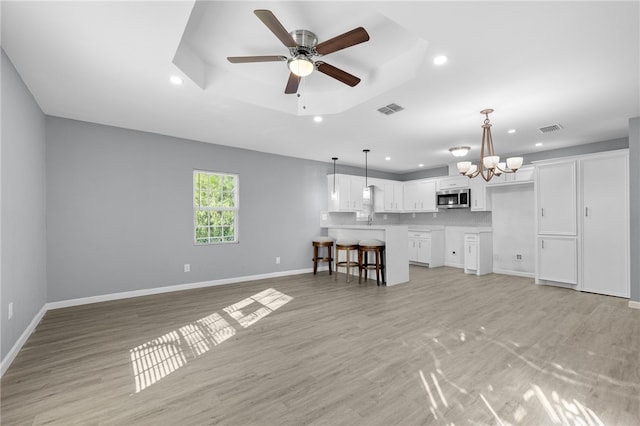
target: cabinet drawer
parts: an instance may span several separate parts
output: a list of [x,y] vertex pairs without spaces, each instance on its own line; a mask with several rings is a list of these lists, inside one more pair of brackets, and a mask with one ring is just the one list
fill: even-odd
[[409,231],[409,238],[421,238],[423,239],[430,238],[430,232],[414,231]]

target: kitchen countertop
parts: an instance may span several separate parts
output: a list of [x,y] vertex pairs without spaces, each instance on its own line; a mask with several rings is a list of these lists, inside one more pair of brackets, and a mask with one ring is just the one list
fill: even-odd
[[370,225],[331,225],[321,226],[321,228],[336,229],[361,229],[365,230],[367,229],[376,230],[399,229],[403,228],[408,229],[408,225],[399,225],[401,224],[387,225],[374,224]]

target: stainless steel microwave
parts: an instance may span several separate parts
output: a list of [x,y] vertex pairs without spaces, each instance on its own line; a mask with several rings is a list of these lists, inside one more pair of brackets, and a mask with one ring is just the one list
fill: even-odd
[[464,189],[454,189],[438,191],[436,194],[437,198],[437,208],[470,208],[470,190],[467,188]]

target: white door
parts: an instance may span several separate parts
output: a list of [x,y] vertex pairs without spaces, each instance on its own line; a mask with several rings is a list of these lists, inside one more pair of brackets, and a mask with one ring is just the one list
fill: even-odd
[[582,209],[583,237],[582,241],[583,285],[581,290],[603,294],[622,297],[630,297],[629,280],[628,242],[629,234],[627,168],[627,156],[611,156],[582,160]]

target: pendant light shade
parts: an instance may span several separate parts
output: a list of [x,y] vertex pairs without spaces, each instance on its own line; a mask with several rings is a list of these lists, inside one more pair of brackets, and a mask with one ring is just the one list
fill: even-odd
[[370,200],[371,198],[371,193],[370,189],[368,185],[368,153],[371,151],[368,149],[364,149],[363,151],[365,154],[365,185],[363,189],[363,199],[366,200]]
[[337,201],[338,197],[336,190],[336,161],[339,159],[336,157],[332,157],[333,163],[333,189],[331,195],[331,200],[335,201],[336,199]]

